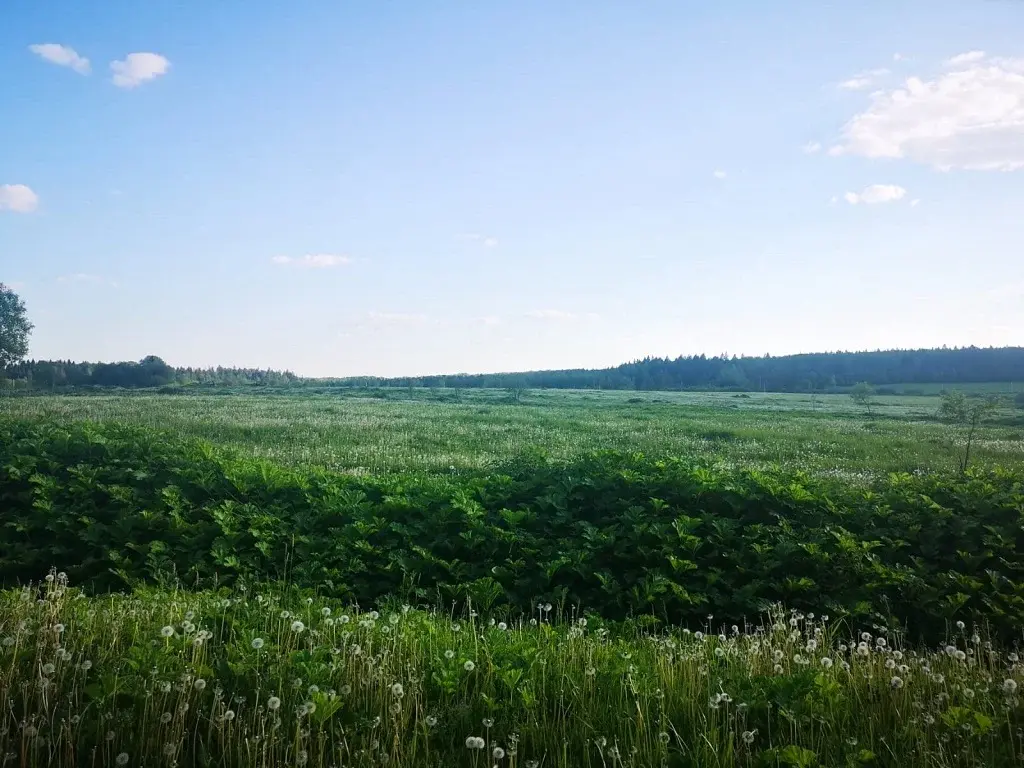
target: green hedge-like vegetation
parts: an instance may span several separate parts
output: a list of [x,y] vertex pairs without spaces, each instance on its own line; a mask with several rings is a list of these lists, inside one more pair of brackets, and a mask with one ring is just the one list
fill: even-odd
[[791,473],[727,472],[678,460],[612,453],[594,454],[567,464],[529,457],[484,475],[353,476],[314,470],[291,470],[150,431],[111,425],[11,422],[0,427],[0,583],[25,582],[54,566],[91,590],[117,589],[143,582],[198,584],[284,578],[350,600],[369,602],[389,595],[426,603],[471,600],[486,609],[528,609],[537,601],[580,606],[611,619],[648,612],[671,621],[738,620],[759,614],[771,603],[905,626],[916,634],[941,633],[950,621],[984,621],[1004,637],[1018,634],[1024,618],[1024,477],[1008,470],[974,471],[965,475],[893,475],[869,489],[843,486]]

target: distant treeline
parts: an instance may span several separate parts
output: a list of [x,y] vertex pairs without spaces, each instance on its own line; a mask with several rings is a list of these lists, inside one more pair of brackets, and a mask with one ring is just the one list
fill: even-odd
[[647,358],[605,369],[587,370],[582,369],[490,374],[461,374],[406,378],[357,377],[333,379],[302,378],[290,372],[231,368],[173,368],[154,355],[137,362],[105,363],[76,363],[68,361],[26,361],[8,370],[5,377],[26,388],[85,387],[89,386],[133,388],[179,386],[357,387],[501,388],[510,389],[552,388],[556,389],[818,391],[842,390],[862,381],[878,387],[900,384],[965,384],[985,382],[1024,382],[1024,347],[964,348],[817,353],[774,357],[696,356],[670,358]]
[[257,385],[282,387],[299,384],[304,380],[292,373],[269,370],[230,368],[174,368],[157,356],[149,356],[137,362],[96,363],[65,361],[23,361],[9,368],[3,375],[16,386],[38,389],[52,389],[72,387],[97,387],[148,388],[181,385],[209,385],[232,386]]

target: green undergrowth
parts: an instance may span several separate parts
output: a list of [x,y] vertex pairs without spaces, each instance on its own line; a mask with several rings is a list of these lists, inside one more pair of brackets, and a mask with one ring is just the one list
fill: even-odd
[[935,636],[955,621],[985,623],[997,637],[1014,638],[1024,624],[1024,486],[1020,473],[996,468],[956,474],[893,474],[864,489],[790,472],[724,471],[682,460],[621,453],[594,453],[568,462],[527,456],[485,474],[399,474],[380,477],[286,468],[150,430],[84,422],[64,425],[10,421],[0,425],[0,582],[15,586],[55,566],[92,593],[147,584],[203,586],[282,579],[365,605],[392,596],[416,605],[472,603],[484,610],[527,610],[539,600],[565,610],[576,607],[613,619],[643,615],[690,624],[709,613],[736,624],[775,603],[907,629],[914,637]]
[[609,625],[595,616],[561,615],[547,604],[518,619],[483,610],[456,614],[411,608],[394,601],[361,610],[321,594],[283,585],[242,584],[201,592],[148,588],[92,598],[68,586],[66,574],[51,574],[44,583],[0,592],[0,749],[4,766],[241,766],[314,768],[424,766],[729,768],[890,766],[894,768],[974,768],[1021,765],[1023,713],[1018,695],[1024,672],[1014,649],[992,643],[974,628],[960,624],[935,646],[906,646],[899,635],[810,612],[774,610],[756,623],[732,626],[710,616],[694,631],[637,620]]

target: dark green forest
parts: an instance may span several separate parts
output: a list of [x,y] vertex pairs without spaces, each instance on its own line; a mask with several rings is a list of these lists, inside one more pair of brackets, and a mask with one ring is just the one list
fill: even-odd
[[700,356],[681,356],[674,359],[649,357],[606,369],[586,370],[581,369],[489,374],[462,374],[399,378],[356,377],[327,379],[304,378],[287,371],[233,368],[173,368],[155,355],[136,362],[94,363],[63,361],[25,361],[9,367],[5,377],[17,387],[40,389],[91,387],[143,388],[189,386],[344,387],[525,388],[642,390],[710,390],[806,392],[811,391],[841,391],[863,381],[878,387],[899,384],[957,384],[1024,381],[1024,347],[978,348],[979,347],[818,353],[772,357]]

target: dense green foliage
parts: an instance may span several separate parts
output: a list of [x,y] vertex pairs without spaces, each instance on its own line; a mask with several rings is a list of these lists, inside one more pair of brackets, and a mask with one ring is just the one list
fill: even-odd
[[159,357],[150,355],[137,362],[129,361],[106,363],[92,363],[88,362],[29,360],[8,366],[6,373],[14,388],[50,389],[84,387],[97,387],[135,389],[187,384],[235,386],[240,385],[287,386],[294,384],[300,380],[291,373],[256,369],[218,368],[200,369],[186,368],[174,369]]
[[133,388],[175,385],[365,388],[370,387],[493,388],[517,391],[533,388],[634,390],[644,391],[709,390],[791,392],[838,392],[865,380],[885,392],[886,386],[942,383],[949,386],[983,382],[1021,382],[1024,378],[1024,347],[968,348],[819,353],[772,357],[692,356],[674,358],[647,358],[606,369],[537,371],[520,373],[462,374],[406,378],[355,377],[339,379],[303,379],[289,372],[230,368],[166,368],[157,376],[145,368],[147,361],[160,360],[151,356],[140,362],[78,363],[67,361],[27,361],[11,368],[6,375],[30,387],[43,388],[95,386]]
[[1015,652],[990,643],[972,627],[955,628],[937,649],[907,647],[888,630],[838,622],[826,615],[776,612],[755,624],[730,627],[716,618],[690,630],[645,625],[610,626],[595,617],[561,616],[544,606],[520,620],[487,609],[454,617],[391,603],[361,612],[328,597],[275,585],[247,585],[205,593],[147,591],[90,599],[68,588],[59,574],[40,588],[0,592],[0,747],[6,763],[24,766],[254,766],[431,768],[456,765],[519,768],[655,766],[698,768],[800,768],[837,767],[940,768],[1019,765],[1024,721],[1018,695],[1024,674]]
[[420,602],[472,599],[476,604],[528,606],[538,599],[590,609],[612,618],[648,612],[672,620],[693,620],[708,613],[738,622],[775,603],[906,624],[913,632],[935,633],[953,619],[988,621],[1001,634],[1017,633],[1024,617],[1024,581],[1022,577],[1024,490],[1020,473],[1000,470],[973,471],[964,476],[896,474],[865,490],[793,474],[713,469],[688,462],[614,453],[589,455],[569,463],[532,459],[481,475],[355,477],[317,470],[287,470],[265,462],[232,456],[211,447],[121,426],[11,424],[0,427],[0,504],[5,510],[0,548],[0,579],[9,584],[28,579],[54,565],[67,570],[75,582],[97,589],[176,579],[192,584],[286,577],[349,599],[370,601],[394,594]]
[[18,362],[28,353],[28,338],[34,326],[28,320],[24,303],[16,293],[11,288],[0,282],[0,375],[6,369]]

